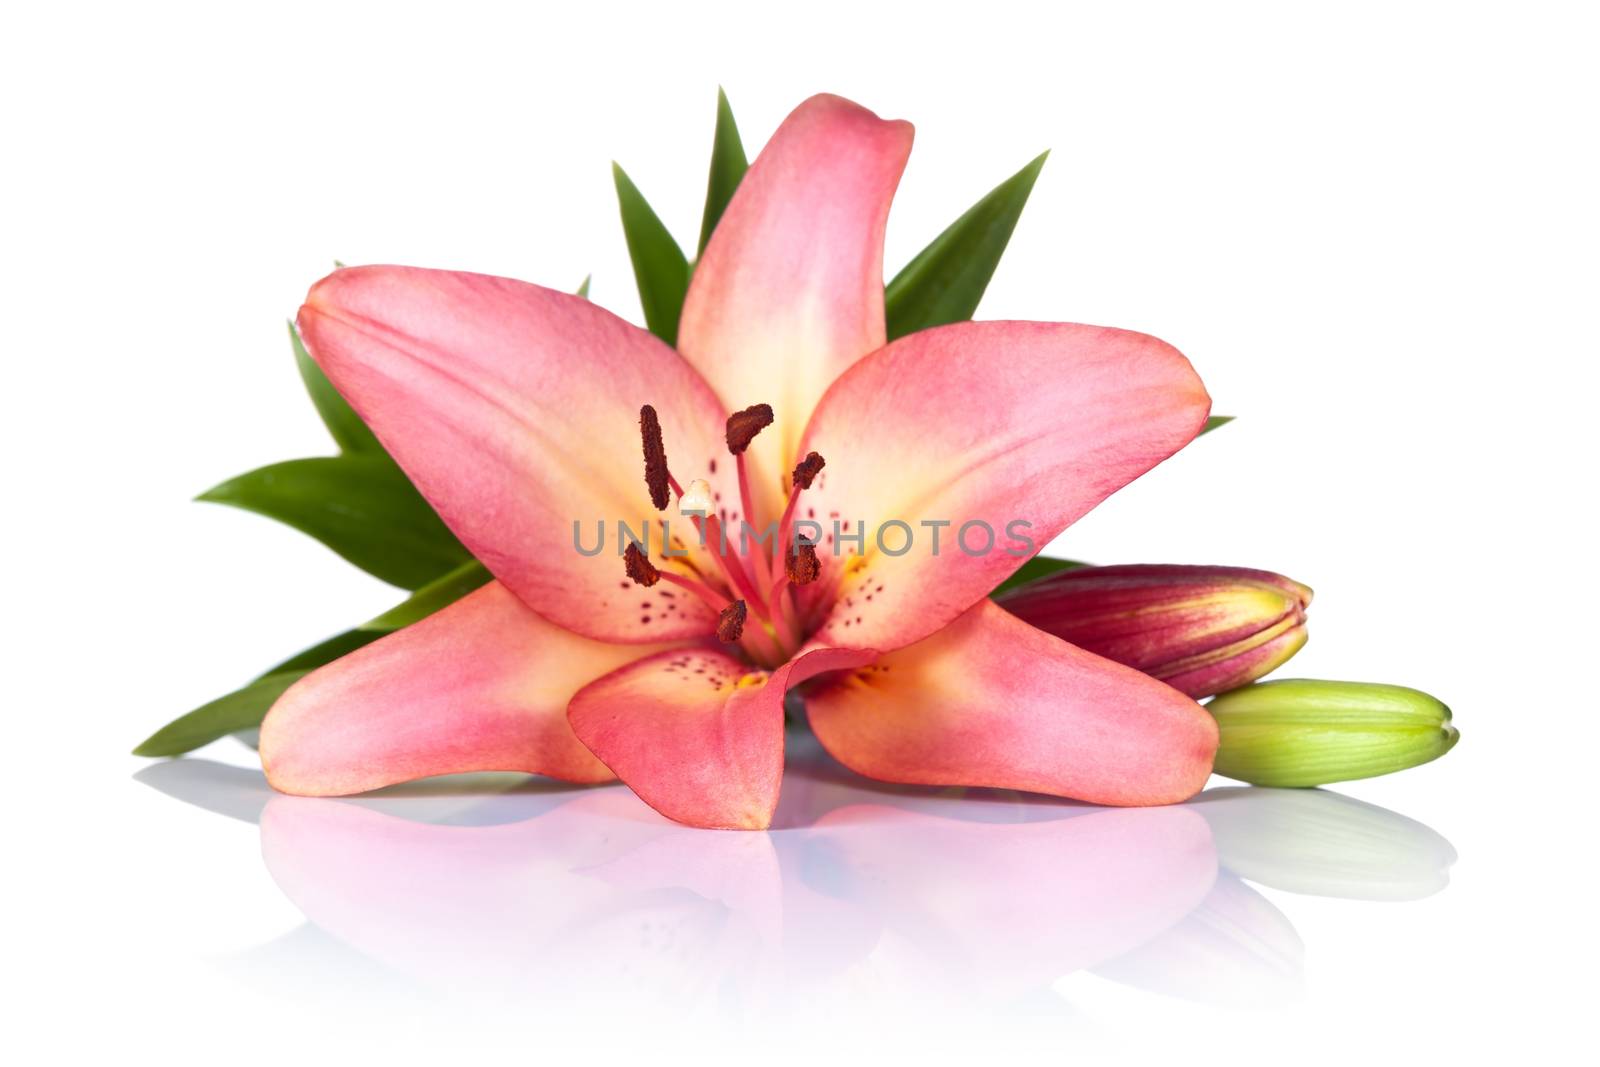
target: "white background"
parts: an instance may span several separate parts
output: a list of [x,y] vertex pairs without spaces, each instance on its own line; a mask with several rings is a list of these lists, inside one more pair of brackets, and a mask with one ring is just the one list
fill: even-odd
[[[1069,530],[1055,552],[1100,562],[1215,562],[1275,568],[1317,588],[1309,643],[1287,674],[1411,683],[1450,702],[1464,739],[1440,764],[1339,790],[1428,824],[1460,853],[1447,890],[1409,905],[1272,896],[1304,939],[1306,995],[1285,1007],[1236,1014],[1062,976],[1059,1010],[945,1013],[981,1049],[1036,1042],[1061,1054],[1397,1061],[1446,1053],[1573,1049],[1593,993],[1594,624],[1597,218],[1595,27],[1585,4],[1013,5],[988,1],[961,5],[402,5],[41,5],[0,15],[0,294],[5,306],[6,648],[7,960],[18,1017],[0,1041],[35,1044],[33,1059],[143,1049],[182,1063],[271,1056],[316,1063],[362,1051],[436,1056],[483,1045],[517,1057],[600,1056],[634,1044],[657,1056],[675,1043],[586,1000],[578,1028],[506,999],[447,1011],[371,985],[365,1010],[326,994],[328,973],[226,965],[304,921],[262,869],[254,830],[146,789],[126,750],[167,718],[234,687],[277,658],[388,606],[398,596],[285,527],[188,499],[220,479],[270,461],[330,450],[293,370],[282,323],[333,259],[471,268],[570,289],[592,271],[597,302],[639,320],[607,166],[619,160],[686,246],[696,238],[717,84],[725,85],[751,152],[802,97],[831,90],[918,127],[887,238],[890,274],[968,204],[1045,147],[1054,150],[978,317],[1078,320],[1161,335],[1191,356],[1230,426],[1203,439]],[[818,1044],[842,1054],[926,1039],[928,1020],[870,1013],[871,997],[846,1022],[793,1005],[790,1029],[740,1033],[762,1056]],[[725,1039],[715,1013],[679,1019],[703,1043]],[[204,755],[243,764],[248,752],[228,741]]]

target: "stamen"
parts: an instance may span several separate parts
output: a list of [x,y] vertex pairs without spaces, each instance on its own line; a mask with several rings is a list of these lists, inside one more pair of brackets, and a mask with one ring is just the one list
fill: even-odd
[[718,619],[716,630],[717,637],[724,643],[733,643],[738,641],[742,635],[748,612],[745,600],[736,600],[721,612]]
[[817,556],[815,544],[802,538],[798,544],[797,549],[791,549],[786,553],[785,568],[788,579],[793,585],[806,585],[816,580],[820,573],[820,562]]
[[[818,453],[812,450],[792,471],[792,483],[785,509],[779,521],[779,544],[788,546],[790,526],[800,493],[810,488],[816,477],[825,466],[825,459]],[[773,559],[775,565],[780,545],[775,544],[773,550]]]
[[812,451],[793,469],[792,476],[794,486],[799,489],[809,489],[818,473],[825,467],[825,460],[819,453]]
[[662,432],[658,417],[653,406],[646,404],[640,410],[640,426],[645,465],[645,478],[654,507],[659,511],[665,509],[669,500],[669,476]]
[[662,574],[646,557],[635,542],[630,541],[624,552],[624,557],[627,576],[637,584],[646,587],[654,586],[661,578]]
[[[745,521],[754,524],[757,520],[754,508],[754,498],[752,493],[747,455],[742,451],[734,456],[741,504]],[[765,551],[758,550],[751,553],[751,561],[754,572],[754,580],[758,587],[764,588],[771,579],[771,569]],[[771,408],[767,408],[769,422]]]
[[662,580],[686,590],[705,602],[714,611],[721,612],[729,605],[728,598],[719,594],[702,582],[668,572],[661,572],[660,576]]
[[740,455],[747,449],[753,438],[774,421],[773,409],[767,404],[757,404],[730,415],[727,420],[725,430],[725,439],[730,453]]
[[664,580],[670,584],[688,591],[703,601],[714,611],[722,612],[729,607],[729,599],[721,595],[701,581],[657,569],[633,541],[625,547],[624,557],[627,574],[635,583],[648,588]]

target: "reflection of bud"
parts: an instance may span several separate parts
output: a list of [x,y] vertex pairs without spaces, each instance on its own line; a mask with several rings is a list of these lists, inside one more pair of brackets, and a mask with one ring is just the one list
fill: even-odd
[[1302,787],[1377,776],[1413,767],[1434,760],[1452,748],[1458,739],[1449,708],[1435,698],[1414,689],[1382,684],[1282,679],[1224,693],[1206,705],[1219,724],[1220,740],[1215,762],[1216,773],[1258,785]]
[[1184,806],[1200,813],[1210,826],[1222,866],[1246,879],[1270,888],[1298,894],[1378,901],[1417,900],[1438,892],[1448,884],[1450,870],[1458,855],[1448,840],[1426,825],[1386,809],[1326,790],[1227,787],[1207,790]]
[[1084,649],[1139,670],[1197,698],[1239,687],[1262,677],[1292,657],[1307,641],[1304,612],[1312,597],[1310,588],[1271,572],[1229,567],[1166,565],[1130,565],[1068,569],[1016,588],[997,599],[1002,606],[1027,622]]

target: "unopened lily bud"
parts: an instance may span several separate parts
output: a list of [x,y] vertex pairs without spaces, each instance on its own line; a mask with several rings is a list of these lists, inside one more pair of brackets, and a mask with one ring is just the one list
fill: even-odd
[[1218,696],[1206,706],[1219,724],[1220,740],[1214,768],[1216,773],[1260,786],[1306,787],[1383,775],[1432,761],[1451,749],[1459,738],[1448,707],[1432,696],[1411,688],[1383,684],[1305,680],[1282,680],[1253,685]]
[[1018,587],[996,599],[1001,606],[1033,625],[1082,648],[1151,675],[1197,699],[1245,685],[1269,673],[1292,657],[1306,642],[1305,610],[1312,597],[1312,589],[1272,572],[1230,567],[1170,565],[1130,565],[1067,569]]

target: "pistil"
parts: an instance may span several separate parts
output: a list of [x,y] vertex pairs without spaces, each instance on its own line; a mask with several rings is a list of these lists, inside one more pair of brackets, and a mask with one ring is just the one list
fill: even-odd
[[[645,466],[645,477],[652,503],[659,510],[665,510],[669,500],[669,489],[680,498],[680,512],[690,516],[704,543],[709,542],[717,546],[711,550],[732,586],[754,602],[757,612],[765,614],[766,608],[756,587],[745,573],[737,557],[730,557],[727,551],[727,541],[720,522],[711,512],[707,501],[704,515],[683,509],[684,490],[668,467],[659,417],[653,406],[646,403],[640,410],[640,430]],[[752,437],[766,424],[754,425],[760,420],[758,416],[741,424],[755,426],[747,432]],[[729,438],[731,442],[733,419],[729,419]],[[771,422],[771,410],[767,407],[767,423]],[[703,483],[691,483],[691,491]]]
[[[688,591],[717,613],[716,634],[724,643],[737,644],[749,659],[767,667],[776,666],[801,646],[804,636],[790,586],[814,583],[822,571],[814,542],[802,540],[791,551],[787,542],[799,493],[810,487],[825,463],[820,455],[812,451],[794,468],[790,492],[769,555],[762,546],[746,553],[744,537],[731,553],[725,519],[715,510],[709,484],[697,478],[685,488],[669,470],[660,422],[653,407],[645,404],[639,415],[646,481],[653,506],[662,512],[675,494],[679,512],[692,520],[703,544],[716,559],[728,587],[722,590],[688,560],[682,561],[696,577],[657,568],[637,544],[630,543],[623,552],[629,578],[647,587],[664,580]],[[758,404],[729,415],[725,425],[725,440],[736,466],[742,520],[752,528],[758,519],[746,455],[752,440],[775,420],[771,406]]]

